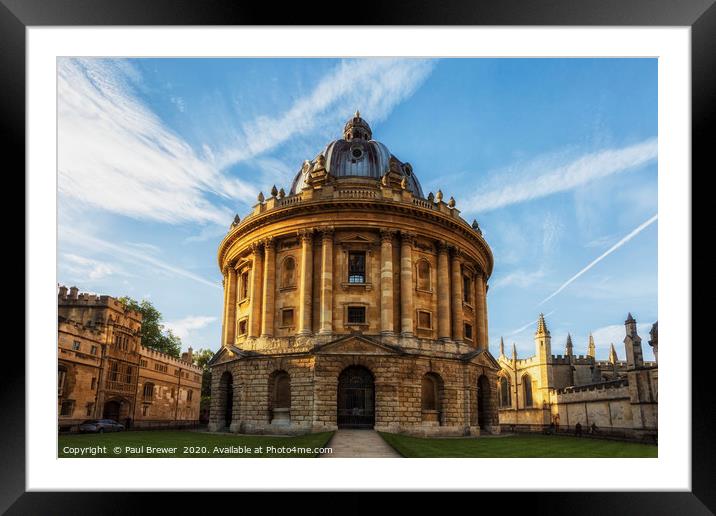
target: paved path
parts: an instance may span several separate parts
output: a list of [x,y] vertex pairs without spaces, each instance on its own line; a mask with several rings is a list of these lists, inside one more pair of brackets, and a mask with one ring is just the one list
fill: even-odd
[[346,429],[338,429],[326,447],[332,448],[333,453],[320,455],[320,458],[347,458],[351,457],[378,458],[393,458],[401,456],[392,448],[388,445],[376,431],[372,430]]

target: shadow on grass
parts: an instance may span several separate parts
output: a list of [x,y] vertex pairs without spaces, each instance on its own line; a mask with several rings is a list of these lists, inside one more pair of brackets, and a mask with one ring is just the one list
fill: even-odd
[[381,433],[382,438],[404,457],[415,458],[425,457],[440,458],[470,458],[474,457],[495,458],[656,458],[658,454],[658,446],[638,443],[563,436],[531,435],[513,435],[496,438],[489,437],[479,438],[420,438],[388,433]]
[[138,431],[98,434],[82,434],[62,435],[58,436],[58,458],[108,458],[185,457],[238,458],[265,457],[297,458],[316,457],[319,453],[318,449],[325,447],[334,432],[327,432],[295,436],[273,436],[222,434],[176,430],[174,431]]

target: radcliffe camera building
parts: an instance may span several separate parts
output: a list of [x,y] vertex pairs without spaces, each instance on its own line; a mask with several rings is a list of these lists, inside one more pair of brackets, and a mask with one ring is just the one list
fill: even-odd
[[422,435],[475,435],[500,432],[496,390],[500,366],[488,351],[487,287],[494,259],[477,223],[463,220],[453,198],[446,201],[441,191],[425,195],[411,165],[396,158],[384,144],[374,140],[368,123],[357,114],[346,123],[342,138],[332,142],[312,160],[305,161],[287,193],[274,187],[267,198],[261,193],[251,213],[242,220],[237,216],[218,249],[218,262],[223,275],[224,299],[222,346],[212,361],[211,430],[253,433],[299,433],[347,428],[365,428]]
[[132,428],[184,428],[198,424],[201,393],[201,368],[192,364],[192,348],[179,359],[141,345],[142,315],[125,307],[122,303],[112,297],[81,293],[74,287],[68,289],[61,285],[58,292],[58,428],[62,431],[74,431],[81,422],[88,419],[113,419]]

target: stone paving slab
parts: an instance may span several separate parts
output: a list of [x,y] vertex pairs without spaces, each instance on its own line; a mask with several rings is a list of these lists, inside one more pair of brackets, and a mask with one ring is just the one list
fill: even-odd
[[349,429],[339,429],[335,433],[331,440],[326,446],[332,448],[332,453],[319,455],[319,458],[395,458],[400,456],[393,448],[389,446],[375,430]]

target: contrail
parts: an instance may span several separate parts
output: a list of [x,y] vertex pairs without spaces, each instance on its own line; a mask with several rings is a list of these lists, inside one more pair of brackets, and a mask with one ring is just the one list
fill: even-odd
[[554,292],[538,304],[538,306],[543,304],[558,294],[574,281],[589,270],[600,261],[621,247],[658,219],[658,213],[643,223],[601,255],[590,263],[584,268],[568,280]]
[[[520,333],[537,322],[539,320],[537,319],[534,320],[529,322],[523,326],[519,328],[508,334],[508,336],[516,335],[516,334]],[[556,309],[555,309],[546,314],[544,314],[544,317],[548,317],[556,311]]]

